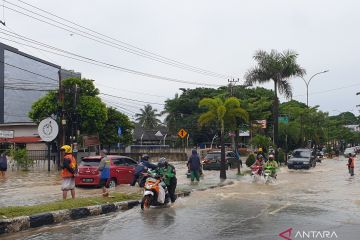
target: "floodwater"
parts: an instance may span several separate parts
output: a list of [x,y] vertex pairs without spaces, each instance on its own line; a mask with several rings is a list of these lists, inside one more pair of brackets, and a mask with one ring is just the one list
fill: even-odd
[[[291,239],[304,239],[294,235],[299,231],[326,231],[335,232],[337,239],[359,239],[360,229],[360,171],[357,167],[355,177],[350,177],[347,172],[346,160],[325,160],[315,168],[310,170],[289,170],[283,167],[278,175],[278,182],[266,185],[261,181],[254,183],[250,176],[241,177],[238,181],[235,175],[236,170],[229,172],[229,176],[235,183],[225,187],[193,192],[190,197],[178,199],[173,206],[166,208],[158,208],[143,212],[138,208],[93,218],[65,223],[6,236],[3,239],[129,239],[189,239],[193,240],[232,239],[281,239],[278,234],[293,227]],[[215,172],[207,173],[203,182],[208,178],[215,182]],[[201,182],[199,186],[187,184],[188,188],[202,188]]]
[[[58,171],[53,169],[49,172],[47,170],[47,164],[37,165],[28,171],[14,170],[8,169],[5,179],[0,177],[0,207],[11,206],[17,206],[32,205],[42,203],[50,202],[62,199],[61,184],[62,180]],[[219,173],[215,171],[211,171],[206,173],[207,177],[206,180],[197,185],[189,186],[188,181],[185,174],[178,174],[178,181],[179,185],[178,190],[189,190],[195,188],[205,188],[211,185],[218,183],[219,179]],[[99,195],[101,191],[100,189],[92,187],[88,187],[84,188],[76,188],[76,195],[79,197]],[[128,185],[119,185],[112,191],[127,193],[140,193],[141,189],[137,187],[131,187]],[[173,162],[174,165],[179,173],[186,173],[186,162]]]

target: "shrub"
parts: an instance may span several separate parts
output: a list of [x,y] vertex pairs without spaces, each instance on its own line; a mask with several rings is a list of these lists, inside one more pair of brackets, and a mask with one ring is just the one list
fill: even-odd
[[10,151],[10,155],[12,159],[16,162],[18,167],[19,167],[23,170],[27,170],[33,165],[33,161],[28,158],[27,151],[25,148],[19,148],[17,149],[11,149]]
[[252,166],[255,162],[255,155],[253,154],[251,154],[247,157],[246,164],[248,167]]

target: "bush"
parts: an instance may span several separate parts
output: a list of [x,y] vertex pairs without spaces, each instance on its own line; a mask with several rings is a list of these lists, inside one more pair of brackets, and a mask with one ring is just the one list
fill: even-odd
[[255,162],[255,155],[254,154],[250,154],[247,159],[246,162],[247,167],[248,167],[252,166]]
[[28,159],[27,150],[24,148],[19,148],[17,149],[11,149],[10,151],[10,155],[12,159],[16,162],[18,167],[19,167],[23,170],[27,170],[33,165],[33,161]]

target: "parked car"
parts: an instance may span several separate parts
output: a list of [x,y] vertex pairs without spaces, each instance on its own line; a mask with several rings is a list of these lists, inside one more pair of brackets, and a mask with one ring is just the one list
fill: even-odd
[[288,168],[291,169],[300,169],[302,168],[309,169],[316,166],[316,152],[311,149],[297,149],[293,151],[291,156],[288,161]]
[[351,148],[346,148],[344,152],[344,156],[347,157],[350,152],[352,155],[356,155],[356,151],[355,147],[349,147]]
[[[133,176],[137,162],[129,157],[124,156],[112,155],[107,156],[110,160],[110,179],[109,186],[115,186],[119,184],[130,184],[133,178]],[[100,172],[97,170],[102,156],[93,156],[91,157],[84,157],[80,163],[78,169],[78,173],[75,179],[75,186],[98,186],[100,179]]]
[[[221,163],[220,165],[221,157],[221,151],[211,151],[213,152],[208,152],[204,159],[202,160],[203,170],[220,170]],[[226,169],[231,168],[236,168],[239,160],[236,155],[233,151],[227,151],[225,152],[226,164]]]

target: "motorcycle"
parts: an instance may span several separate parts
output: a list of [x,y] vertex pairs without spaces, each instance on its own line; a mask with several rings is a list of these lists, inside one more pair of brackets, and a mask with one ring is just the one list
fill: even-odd
[[263,175],[262,166],[257,165],[253,165],[252,167],[251,165],[251,174],[253,181],[256,181]]
[[266,184],[267,184],[274,181],[276,178],[276,172],[274,175],[273,173],[275,170],[273,166],[266,166],[264,172],[265,185]]
[[161,179],[161,177],[156,176],[152,176],[148,175],[146,179],[144,186],[144,190],[143,197],[141,203],[141,208],[142,210],[150,208],[152,206],[166,206],[170,201],[170,200],[167,188],[165,184]]

